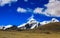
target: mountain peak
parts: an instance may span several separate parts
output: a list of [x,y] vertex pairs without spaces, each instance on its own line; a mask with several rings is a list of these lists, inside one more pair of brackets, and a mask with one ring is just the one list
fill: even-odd
[[35,22],[39,22],[35,19],[34,20],[34,15],[32,15],[29,19],[28,17],[28,22],[27,23]]
[[35,20],[34,17],[34,15],[32,15],[32,16],[27,19],[29,20]]
[[59,20],[55,18],[52,18],[52,22],[59,22]]
[[18,28],[21,27],[26,26],[28,23],[28,25],[30,28],[31,29],[35,29],[33,28],[38,27],[38,23],[40,23],[34,19],[34,15],[32,15],[29,19],[28,17],[28,22],[18,26]]

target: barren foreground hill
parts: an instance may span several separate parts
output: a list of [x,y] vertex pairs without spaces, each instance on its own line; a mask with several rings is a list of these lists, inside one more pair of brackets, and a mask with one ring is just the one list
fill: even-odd
[[33,33],[23,32],[11,31],[0,31],[0,38],[60,38],[60,34],[58,33],[45,34],[46,33]]

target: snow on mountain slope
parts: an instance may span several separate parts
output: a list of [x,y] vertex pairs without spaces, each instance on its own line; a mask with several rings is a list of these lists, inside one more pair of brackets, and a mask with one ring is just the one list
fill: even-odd
[[55,18],[51,18],[53,19],[50,21],[55,22],[59,22],[59,20]]
[[40,22],[41,26],[42,25],[50,23],[59,22],[59,20],[55,18],[50,19],[52,20]]
[[59,20],[55,18],[50,19],[52,20],[46,21],[39,22],[35,20],[33,14],[29,19],[28,17],[28,22],[18,26],[18,28],[25,26],[27,24],[29,24],[30,27],[31,25],[30,29],[35,29],[33,28],[38,27],[38,23],[40,23],[40,25],[44,25],[49,23],[58,22],[59,22]]
[[[25,29],[28,29],[27,27],[29,27],[29,29],[33,29],[37,27],[38,28],[39,25],[44,25],[49,23],[53,23],[53,22],[59,22],[59,20],[55,18],[52,18],[51,20],[48,21],[39,22],[37,21],[33,18],[33,15],[28,19],[28,22],[21,24],[21,25],[17,26],[17,28],[25,28]],[[7,26],[4,26],[4,28],[3,27],[0,27],[1,30],[3,28],[4,31],[6,29],[14,26],[13,25],[7,25]],[[26,27],[27,24],[29,25]],[[40,23],[40,24],[39,23]],[[38,24],[39,24],[39,25]]]
[[16,27],[19,28],[25,26],[27,23],[24,23],[18,26]]
[[34,29],[37,25],[38,24],[34,24],[30,29]]
[[13,27],[13,25],[6,25],[8,26],[4,26],[3,30],[6,30],[8,28]]
[[25,26],[27,24],[29,24],[30,27],[31,25],[30,29],[35,29],[33,28],[38,27],[38,21],[35,20],[33,14],[29,19],[28,17],[28,22],[18,26],[18,28]]
[[44,21],[39,23],[42,25],[44,25],[50,23],[52,21]]

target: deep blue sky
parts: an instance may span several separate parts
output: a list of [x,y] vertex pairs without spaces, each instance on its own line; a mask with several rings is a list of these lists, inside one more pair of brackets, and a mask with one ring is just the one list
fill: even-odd
[[[53,17],[49,17],[41,14],[35,14],[30,12],[28,13],[18,13],[17,10],[18,7],[25,8],[35,9],[36,7],[45,8],[45,9],[47,8],[43,5],[46,4],[50,1],[48,0],[30,0],[27,2],[26,2],[23,0],[19,0],[16,2],[11,4],[11,6],[8,5],[8,4],[2,7],[0,5],[0,25],[6,25],[10,24],[15,25],[19,25],[28,21],[27,19],[33,14],[35,19],[38,21],[41,21],[39,22],[46,20],[51,20]],[[59,19],[60,20],[58,17],[54,17],[55,18]],[[33,3],[35,4],[30,4]]]

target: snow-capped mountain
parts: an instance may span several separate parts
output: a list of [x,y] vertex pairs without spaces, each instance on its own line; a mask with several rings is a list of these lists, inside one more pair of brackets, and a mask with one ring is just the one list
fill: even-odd
[[44,21],[39,23],[42,25],[44,25],[50,23],[50,21]]
[[7,25],[2,27],[1,26],[2,30],[16,30],[17,28],[17,26],[13,25]]
[[28,23],[24,23],[18,26],[17,27],[19,28],[24,26]]
[[12,25],[7,25],[3,27],[3,30],[7,30],[5,29],[10,28],[14,26]]
[[59,22],[59,20],[55,18],[52,18],[51,22]]
[[[18,26],[18,28],[25,26],[27,24],[29,24],[30,28],[31,29],[35,29],[33,28],[38,27],[38,23],[40,23],[33,18],[35,16],[32,15],[29,19],[28,17],[28,22]],[[27,28],[26,27],[26,29],[27,29]]]
[[[1,29],[5,30],[9,28],[13,29],[16,28],[14,29],[18,28],[23,29],[31,29],[38,28],[38,26],[43,25],[50,23],[59,22],[59,20],[55,18],[50,19],[52,20],[40,22],[36,21],[33,17],[34,17],[33,14],[30,18],[29,17],[27,22],[20,25],[15,28],[13,25],[12,25],[0,26],[0,30]],[[11,28],[11,27],[12,27],[13,28]]]
[[26,23],[30,23],[28,24],[32,27],[29,29],[35,29],[33,28],[38,27],[38,24],[39,22],[35,20],[33,15],[27,20],[30,20]]
[[59,20],[55,18],[50,19],[52,20],[40,22],[41,26],[42,25],[50,23],[59,22]]
[[[39,26],[40,25],[44,25],[49,23],[58,22],[59,22],[59,20],[55,18],[50,19],[52,20],[47,21],[39,22],[35,20],[33,14],[29,19],[28,17],[28,22],[20,25],[19,24],[18,28],[24,27],[25,29],[28,29],[26,28],[25,27],[28,23],[28,26],[31,28],[29,29],[34,29],[34,28]],[[39,24],[39,25],[38,26],[38,24]]]

